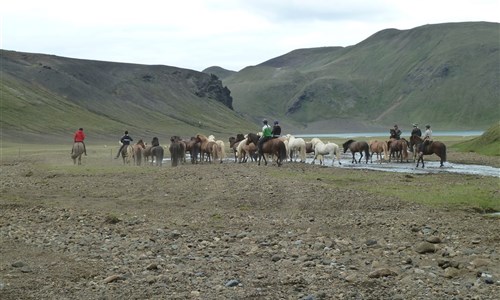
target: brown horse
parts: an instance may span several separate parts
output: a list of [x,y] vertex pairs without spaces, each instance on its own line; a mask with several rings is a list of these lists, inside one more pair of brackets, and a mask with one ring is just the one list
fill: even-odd
[[189,141],[184,141],[185,145],[185,152],[189,152],[192,164],[194,164],[198,163],[199,157],[201,151],[200,146],[200,142],[197,141],[196,137],[191,137]]
[[[351,140],[346,141],[343,145],[344,152],[345,154],[348,148],[351,151],[353,159],[352,158],[352,163],[360,163],[360,162],[363,157],[363,151],[365,154],[366,158],[366,162],[367,164],[370,157],[369,146],[367,142],[365,141],[355,141],[351,139]],[[358,161],[356,161],[355,154],[357,152],[359,152],[361,156],[360,157]]]
[[142,162],[142,159],[144,150],[146,147],[142,139],[140,139],[137,143],[132,146],[134,153],[134,164],[138,166],[140,166]]
[[388,152],[387,143],[383,141],[380,141],[374,140],[369,142],[371,162],[372,164],[374,154],[376,154],[377,158],[379,161],[379,163],[382,163],[382,160],[387,160],[388,158]]
[[418,168],[420,160],[422,163],[422,168],[424,168],[424,164],[423,155],[429,155],[436,154],[440,159],[440,167],[443,167],[446,160],[446,145],[439,141],[429,141],[429,143],[425,143],[421,137],[415,136],[410,137],[411,143],[416,145],[415,152],[419,151],[418,152],[418,156],[417,163],[416,167]]
[[403,158],[404,160],[405,158],[408,163],[408,142],[404,139],[400,139],[398,140],[394,139],[390,139],[387,143],[387,147],[389,150],[389,161],[391,161],[391,158],[394,157],[400,160],[400,162],[403,162]]
[[[261,158],[263,157],[265,165],[267,165],[267,160],[265,156],[266,153],[277,156],[277,165],[281,167],[283,160],[286,160],[287,156],[287,152],[286,147],[283,141],[277,138],[273,138],[263,143],[262,148],[263,154],[258,151],[258,165],[260,165]],[[254,133],[249,133],[247,136],[248,139],[246,143],[248,144],[253,143],[257,146],[260,137]]]
[[201,161],[203,161],[206,154],[208,162],[211,163],[213,158],[214,161],[215,160],[219,159],[221,164],[222,162],[222,156],[220,146],[216,143],[212,141],[209,141],[207,137],[201,134],[196,135],[196,140],[200,143],[201,157]]

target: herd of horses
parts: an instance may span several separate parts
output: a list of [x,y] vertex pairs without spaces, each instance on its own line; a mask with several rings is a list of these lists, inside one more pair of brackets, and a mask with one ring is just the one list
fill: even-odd
[[[262,154],[258,149],[260,135],[255,133],[249,133],[245,135],[241,134],[229,138],[229,148],[234,155],[234,161],[239,163],[246,162],[250,159],[260,165],[262,158],[267,166],[269,157],[279,167],[287,160],[291,162],[306,162],[306,155],[312,153],[313,157],[312,164],[318,159],[320,165],[324,164],[325,156],[331,156],[333,167],[335,158],[340,166],[341,149],[337,144],[330,142],[325,143],[318,138],[313,138],[308,143],[302,138],[297,138],[289,134],[271,139],[262,144]],[[424,167],[424,155],[437,155],[440,159],[440,167],[446,160],[446,147],[442,142],[434,141],[427,144],[419,136],[412,136],[409,141],[403,138],[399,139],[390,138],[386,141],[356,141],[351,139],[342,144],[342,153],[352,152],[352,163],[361,163],[364,156],[365,163],[372,162],[375,154],[379,163],[387,161],[409,162],[409,153],[413,153],[413,161]],[[181,163],[186,163],[186,154],[189,153],[191,164],[217,162],[222,163],[226,157],[225,144],[222,140],[216,140],[213,135],[207,136],[198,134],[186,140],[178,136],[172,136],[168,148],[172,166],[177,166]],[[164,147],[160,145],[156,136],[148,146],[142,139],[134,144],[123,147],[120,154],[125,165],[137,165],[146,164],[162,166],[164,155]],[[74,163],[81,164],[81,156],[84,152],[82,143],[75,143],[73,147],[72,156]],[[359,158],[355,157],[359,152]]]

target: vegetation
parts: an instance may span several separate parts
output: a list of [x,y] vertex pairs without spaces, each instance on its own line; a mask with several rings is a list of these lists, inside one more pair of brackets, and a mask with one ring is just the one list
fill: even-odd
[[280,178],[294,178],[294,180],[309,181],[313,184],[320,182],[339,189],[362,191],[383,197],[396,197],[402,200],[427,206],[451,209],[471,209],[483,212],[493,212],[500,211],[500,196],[498,192],[498,178],[450,174],[438,174],[416,175],[371,171],[349,170],[338,170],[330,174],[312,175],[298,172],[276,171],[274,175]]
[[[287,133],[327,133],[384,130],[394,124],[429,123],[440,130],[483,130],[498,120],[498,108],[500,73],[499,68],[498,23],[472,22],[462,23],[427,25],[408,30],[389,29],[378,32],[355,46],[299,49],[252,67],[247,67],[237,72],[211,67],[201,72],[166,66],[154,66],[73,59],[41,54],[35,54],[1,50],[0,89],[0,126],[2,130],[2,142],[31,143],[63,143],[71,139],[71,134],[79,127],[84,127],[90,139],[108,143],[117,140],[125,130],[129,130],[134,138],[143,138],[147,141],[155,136],[166,142],[173,135],[188,137],[200,133],[226,140],[228,136],[259,130],[261,118],[278,119]],[[496,154],[494,144],[488,153]]]
[[500,94],[498,87],[500,80],[498,34],[500,27],[498,23],[473,22],[447,24],[427,25],[408,30],[387,29],[379,32],[356,45],[344,48],[332,47],[296,50],[253,67],[246,68],[222,80],[231,89],[234,100],[233,104],[236,110],[259,118],[272,113],[274,118],[287,121],[287,127],[296,127],[304,132],[313,130],[317,133],[340,132],[347,130],[387,127],[394,124],[429,123],[442,130],[460,130],[485,129],[498,119],[498,101]]
[[480,136],[470,140],[456,144],[455,143],[454,148],[460,151],[467,152],[474,152],[485,155],[494,156],[500,156],[500,122],[497,122],[487,130]]

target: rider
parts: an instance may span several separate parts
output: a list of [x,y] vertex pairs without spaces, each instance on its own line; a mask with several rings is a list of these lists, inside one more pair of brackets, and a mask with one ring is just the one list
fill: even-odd
[[118,158],[121,152],[124,147],[130,145],[130,142],[134,140],[129,136],[128,131],[125,131],[124,136],[121,137],[120,141],[122,144],[115,158],[116,159]]
[[395,126],[394,124],[394,129],[389,131],[391,132],[391,134],[390,138],[395,138],[393,139],[399,140],[401,136],[402,133],[400,129],[399,130],[397,123]]
[[272,129],[272,136],[275,137],[279,137],[281,134],[281,128],[278,121],[274,121],[274,125]]
[[425,125],[426,129],[424,133],[423,142],[421,145],[420,152],[423,152],[424,148],[432,142],[432,133],[431,126],[429,125]]
[[268,123],[267,119],[264,119],[263,122],[264,126],[262,128],[262,135],[259,140],[258,143],[258,150],[261,155],[263,155],[263,150],[262,148],[264,143],[270,139],[272,138],[272,130],[270,125],[268,125]]
[[[421,131],[419,127],[418,129],[418,124],[414,123],[416,124],[413,124],[413,128],[411,134],[412,137],[415,136],[421,137],[422,136],[422,132]],[[410,139],[410,147],[409,151],[412,152],[413,152],[413,145],[414,147],[413,139]]]
[[[83,133],[83,128],[79,128],[74,134],[74,141],[75,143],[79,142],[83,144],[84,152],[85,157],[87,155],[86,151],[86,147],[84,141],[84,140],[86,136],[84,132]],[[72,155],[73,153],[73,149],[71,153]]]

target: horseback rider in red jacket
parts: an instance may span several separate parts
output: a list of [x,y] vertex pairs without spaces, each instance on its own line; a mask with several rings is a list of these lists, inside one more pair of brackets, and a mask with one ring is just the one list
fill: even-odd
[[[84,141],[84,140],[86,136],[84,132],[83,133],[83,128],[79,128],[74,134],[74,142],[77,143],[82,143],[84,148],[84,152],[85,156],[87,155],[86,151],[86,147]],[[74,152],[70,153],[73,154],[73,153]]]

